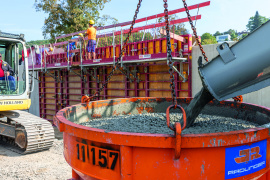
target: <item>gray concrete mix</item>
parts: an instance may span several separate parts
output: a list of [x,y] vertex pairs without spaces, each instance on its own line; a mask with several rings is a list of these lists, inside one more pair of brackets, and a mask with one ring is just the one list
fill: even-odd
[[[79,124],[86,126],[100,129],[104,129],[108,131],[116,131],[127,132],[142,133],[165,134],[174,134],[174,132],[167,127],[166,120],[166,113],[150,113],[148,114],[124,115],[119,116],[115,116],[103,118],[92,119],[87,122],[81,123]],[[255,123],[250,122],[239,119],[235,119],[233,118],[210,115],[200,114],[196,119],[192,127],[190,127],[182,131],[182,134],[198,134],[205,133],[226,132],[246,129],[258,127],[259,125]],[[170,116],[171,123],[174,124],[174,122],[179,122],[180,119],[182,119],[182,114],[178,113],[171,113]]]

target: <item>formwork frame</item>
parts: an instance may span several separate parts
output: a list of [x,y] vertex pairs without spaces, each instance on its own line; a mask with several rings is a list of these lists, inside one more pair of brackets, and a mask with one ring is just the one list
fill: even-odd
[[[83,58],[85,55],[81,49],[73,52],[81,52],[74,57],[73,61],[70,65],[66,60],[66,53],[62,53],[46,56],[44,67],[40,66],[33,67],[39,71],[39,76],[41,83],[39,83],[40,116],[45,119],[52,120],[54,115],[63,108],[80,103],[83,95],[91,96],[102,87],[112,69],[114,62],[114,52],[117,59],[121,51],[121,44],[96,48],[97,60],[88,60]],[[138,42],[132,42],[127,44],[125,53],[121,63],[124,69],[117,70],[112,78],[95,100],[136,97],[171,97],[170,80],[168,71],[167,58],[166,38],[160,38],[158,39],[146,40]],[[181,61],[175,61],[174,66],[178,71],[186,73],[186,80],[182,74],[180,77],[176,71],[174,72],[175,80],[175,89],[177,97],[192,97],[191,90],[192,69],[191,62],[192,58],[191,54],[192,50],[192,35],[183,35],[184,42],[171,38],[172,57],[175,59],[183,57]],[[123,75],[122,71],[125,71],[127,75]]]
[[[63,78],[62,82],[53,81],[52,77],[42,72],[38,72],[42,83],[39,84],[40,110],[40,116],[51,121],[56,112],[67,106],[78,104],[82,95],[91,95],[99,89],[105,81],[107,76],[111,70],[111,66],[101,66],[95,67],[98,80],[93,78],[90,74],[84,74],[86,81],[82,80],[71,72],[69,72],[65,69],[58,70]],[[168,71],[154,72],[148,69],[154,70],[157,68],[168,66],[166,62],[153,62],[151,63],[147,63],[132,65],[128,65],[127,68],[132,69],[138,69],[139,78],[141,79],[138,83],[135,77],[132,82],[118,70],[114,75],[116,78],[110,81],[108,85],[103,90],[102,94],[100,94],[96,100],[120,98],[137,97],[170,97],[171,91],[169,87],[170,82]],[[191,73],[189,73],[188,80],[184,83],[177,73],[174,72],[175,77],[176,93],[177,97],[191,97]],[[156,80],[152,78],[164,77],[164,80]],[[179,67],[180,63],[179,62],[174,65]],[[188,62],[184,64],[188,65]],[[93,68],[88,70],[94,70]],[[164,88],[165,84],[167,88]]]

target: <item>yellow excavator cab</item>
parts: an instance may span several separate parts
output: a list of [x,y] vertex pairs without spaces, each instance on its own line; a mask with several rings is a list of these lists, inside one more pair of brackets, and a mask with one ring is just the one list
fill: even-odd
[[33,91],[33,85],[28,82],[34,82],[34,75],[31,81],[29,75],[28,64],[34,62],[34,57],[31,52],[27,53],[26,44],[23,34],[17,35],[16,34],[4,33],[0,31],[0,127],[1,131],[0,132],[1,140],[3,140],[9,144],[12,144],[11,149],[22,154],[30,153],[48,149],[52,146],[54,139],[54,131],[50,122],[37,116],[31,114],[25,111],[18,111],[21,110],[25,110],[30,109],[31,101],[29,97],[31,92]]
[[0,111],[17,110],[22,110],[29,109],[31,104],[29,97],[29,82],[29,76],[27,72],[26,74],[27,69],[25,64],[28,61],[21,61],[25,59],[22,55],[26,54],[26,47],[23,34],[19,35],[7,33],[0,32]]

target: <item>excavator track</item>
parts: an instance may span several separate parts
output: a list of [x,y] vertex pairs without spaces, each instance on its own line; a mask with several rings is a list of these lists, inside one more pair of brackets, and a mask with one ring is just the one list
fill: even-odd
[[[11,146],[8,146],[9,148],[7,148],[11,150],[21,154],[26,154],[45,150],[49,149],[53,144],[54,138],[55,138],[54,134],[54,130],[51,123],[48,121],[39,117],[24,111],[19,111],[15,110],[17,111],[12,111],[0,112],[0,114],[8,118],[9,124],[12,124],[12,127],[14,127],[16,132],[16,137],[13,142],[14,142],[12,148],[10,148]],[[0,134],[1,136],[5,136],[3,135]]]

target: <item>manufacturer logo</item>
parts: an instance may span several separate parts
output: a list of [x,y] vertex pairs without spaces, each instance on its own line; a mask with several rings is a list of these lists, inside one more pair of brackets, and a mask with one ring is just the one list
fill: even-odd
[[267,142],[268,141],[264,140],[259,142],[251,144],[250,146],[248,145],[241,146],[229,148],[226,148],[225,161],[225,179],[230,179],[239,177],[247,175],[256,172],[265,168],[266,166],[266,148]]
[[93,62],[100,62],[102,60],[100,59],[94,59]]
[[260,147],[258,146],[255,147],[243,150],[240,150],[239,153],[239,157],[235,158],[235,162],[239,164],[242,163],[248,163],[246,162],[251,161],[259,158],[262,157],[259,153],[260,153]]
[[18,100],[14,100],[16,101],[0,101],[0,105],[13,105],[22,104],[25,102]]
[[139,59],[151,58],[151,54],[147,54],[145,55],[139,55]]

